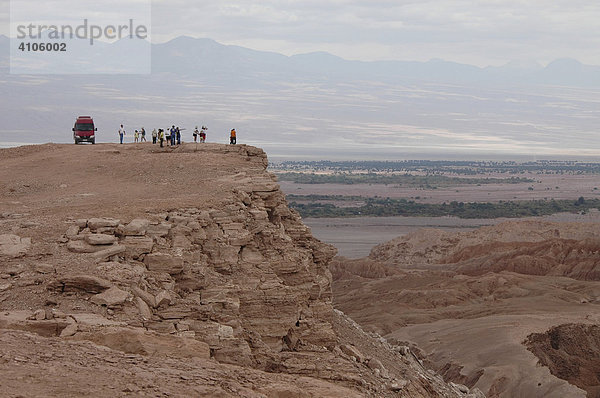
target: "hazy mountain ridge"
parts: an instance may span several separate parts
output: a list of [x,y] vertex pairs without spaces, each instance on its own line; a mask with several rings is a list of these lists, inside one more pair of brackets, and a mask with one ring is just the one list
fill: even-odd
[[[585,87],[600,86],[600,66],[585,65],[576,60],[565,58],[555,60],[544,67],[538,64],[525,65],[519,61],[512,61],[502,66],[481,68],[476,66],[437,59],[425,62],[411,61],[373,61],[369,62],[346,60],[326,52],[316,52],[287,56],[273,52],[260,51],[233,45],[223,45],[211,39],[181,36],[164,43],[152,44],[152,73],[172,73],[183,76],[205,78],[262,77],[266,80],[279,79],[289,81],[311,78],[346,79],[364,79],[390,82],[408,79],[459,82],[496,83],[508,82],[519,83],[580,86]],[[1,65],[8,64],[9,40],[6,36],[0,35]],[[108,48],[123,45],[121,41],[104,47]],[[127,55],[134,58],[135,53]]]
[[[6,91],[12,95],[0,98],[0,105],[5,111],[0,117],[0,142],[69,142],[75,115],[91,114],[99,127],[98,142],[115,141],[117,127],[123,123],[129,133],[144,126],[149,131],[156,127],[169,127],[174,123],[185,129],[184,140],[190,141],[193,127],[202,123],[209,127],[208,142],[227,142],[228,131],[235,126],[243,142],[264,147],[273,157],[350,158],[397,158],[399,154],[408,158],[504,158],[514,156],[594,156],[600,149],[594,137],[600,120],[595,105],[600,99],[600,67],[584,65],[574,60],[558,60],[545,67],[516,62],[500,67],[483,68],[439,60],[426,62],[400,61],[363,62],[347,60],[322,52],[290,56],[219,44],[213,40],[182,37],[152,46],[152,74],[113,74],[9,75],[9,38],[0,37],[0,73]],[[95,59],[102,59],[104,49],[115,46],[121,60],[139,61],[138,54],[123,41],[95,47]]]

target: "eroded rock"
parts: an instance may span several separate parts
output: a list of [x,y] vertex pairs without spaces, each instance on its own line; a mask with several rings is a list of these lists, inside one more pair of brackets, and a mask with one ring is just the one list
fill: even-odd
[[119,228],[119,233],[124,236],[145,236],[147,229],[150,225],[150,221],[146,219],[135,219],[126,225]]
[[177,275],[183,271],[183,257],[174,256],[169,254],[157,253],[152,253],[145,256],[144,262],[147,266],[149,271],[158,272],[165,272],[171,275]]
[[49,284],[49,288],[58,290],[62,292],[76,291],[80,291],[97,294],[102,292],[112,287],[112,284],[107,280],[93,276],[85,275],[76,275],[74,276],[65,276]]
[[0,256],[4,256],[12,258],[16,258],[24,256],[27,253],[31,246],[31,238],[22,238],[16,235],[10,234],[2,234],[0,237]]
[[117,238],[115,236],[106,234],[99,233],[97,234],[92,234],[86,235],[85,239],[88,244],[93,245],[111,245],[117,242]]
[[108,307],[112,307],[123,304],[129,297],[129,293],[118,288],[114,286],[99,294],[95,295],[90,298],[90,301],[98,305],[103,305]]
[[127,248],[123,245],[114,245],[104,249],[96,252],[92,255],[96,260],[98,262],[107,261],[112,257],[121,254],[125,252]]
[[104,228],[107,227],[111,228],[115,228],[119,225],[120,221],[121,220],[110,218],[92,218],[87,221],[87,226],[90,230],[94,231],[100,228]]
[[142,255],[147,254],[152,252],[154,246],[154,242],[151,237],[135,236],[126,236],[120,243],[126,246],[125,257],[133,259],[140,259]]
[[94,253],[103,250],[104,248],[100,246],[94,246],[90,244],[83,240],[70,240],[67,244],[67,249],[72,252],[77,253]]

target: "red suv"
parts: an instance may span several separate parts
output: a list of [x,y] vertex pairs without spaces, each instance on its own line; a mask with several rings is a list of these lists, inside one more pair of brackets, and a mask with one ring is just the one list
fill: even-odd
[[85,141],[95,144],[95,133],[97,130],[94,125],[93,119],[89,116],[79,116],[76,121],[73,129],[73,136],[75,144]]

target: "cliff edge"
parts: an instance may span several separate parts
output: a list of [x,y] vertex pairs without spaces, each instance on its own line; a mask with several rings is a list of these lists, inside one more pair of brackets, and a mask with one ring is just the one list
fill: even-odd
[[427,371],[407,347],[394,346],[376,335],[366,333],[342,313],[333,310],[329,264],[336,250],[314,238],[297,213],[289,209],[274,176],[266,171],[267,159],[263,150],[244,145],[192,144],[162,149],[150,144],[81,146],[51,144],[0,150],[0,167],[5,177],[0,182],[0,363],[3,391],[13,395],[171,396],[294,397],[478,397],[481,392],[445,382],[435,373]]

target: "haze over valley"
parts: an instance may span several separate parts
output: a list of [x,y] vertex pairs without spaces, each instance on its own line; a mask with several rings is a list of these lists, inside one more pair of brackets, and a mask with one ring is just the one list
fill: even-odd
[[1,98],[0,143],[70,142],[74,117],[81,114],[92,114],[99,129],[98,142],[116,142],[118,125],[123,123],[130,132],[143,126],[148,129],[176,124],[188,130],[183,138],[190,142],[193,127],[202,123],[209,127],[208,141],[226,143],[228,131],[235,126],[242,141],[265,148],[273,159],[404,159],[427,158],[458,159],[488,159],[595,158],[600,148],[595,132],[600,120],[597,105],[600,101],[600,68],[565,59],[555,61],[546,66],[509,64],[502,67],[482,68],[438,60],[426,62],[384,61],[374,62],[347,61],[326,53],[287,56],[220,44],[212,40],[180,37],[166,43],[152,45],[152,75],[44,75],[12,75],[8,73],[8,38],[1,36],[0,41],[0,75],[6,95]]

